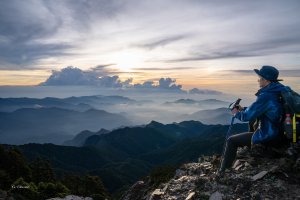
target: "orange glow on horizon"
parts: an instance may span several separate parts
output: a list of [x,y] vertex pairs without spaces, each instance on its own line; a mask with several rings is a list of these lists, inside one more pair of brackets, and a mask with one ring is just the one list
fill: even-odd
[[1,70],[0,73],[0,85],[5,86],[33,86],[45,81],[51,74],[49,71],[45,70],[13,70],[15,71],[7,70]]

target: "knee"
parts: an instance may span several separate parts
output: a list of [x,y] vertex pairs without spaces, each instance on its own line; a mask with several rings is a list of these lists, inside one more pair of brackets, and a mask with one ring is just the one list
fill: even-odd
[[234,138],[235,137],[231,136],[227,139],[227,144],[230,145],[234,144]]

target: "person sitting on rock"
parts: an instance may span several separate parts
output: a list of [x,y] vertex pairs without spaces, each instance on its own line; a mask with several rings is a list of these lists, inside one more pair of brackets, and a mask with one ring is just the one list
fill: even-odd
[[275,145],[281,143],[282,136],[280,128],[283,111],[283,106],[280,100],[280,95],[281,91],[285,91],[289,88],[280,83],[278,78],[279,72],[275,67],[271,66],[262,66],[261,70],[254,69],[259,78],[258,79],[259,86],[260,88],[256,94],[257,98],[253,104],[246,108],[241,107],[240,105],[232,110],[232,115],[236,118],[243,122],[257,121],[258,125],[257,129],[242,133],[230,136],[226,141],[225,148],[223,153],[220,167],[219,172],[224,172],[226,168],[230,168],[232,164],[235,159],[237,150],[238,147],[247,146],[250,148],[252,144]]

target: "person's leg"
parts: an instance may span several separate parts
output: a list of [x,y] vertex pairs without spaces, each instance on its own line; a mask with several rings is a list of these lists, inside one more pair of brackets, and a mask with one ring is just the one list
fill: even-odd
[[239,147],[246,146],[251,146],[251,140],[253,133],[254,132],[244,132],[246,133],[242,133],[231,136],[227,139],[224,151],[222,157],[220,171],[224,171],[226,168],[230,168],[231,167],[234,160],[235,160],[237,148]]

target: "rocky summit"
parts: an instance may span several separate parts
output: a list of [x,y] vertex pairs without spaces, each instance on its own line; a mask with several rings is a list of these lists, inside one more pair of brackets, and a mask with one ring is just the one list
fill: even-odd
[[275,148],[267,147],[259,145],[255,145],[250,149],[246,147],[238,149],[237,158],[231,169],[227,169],[223,175],[217,173],[220,162],[220,156],[207,156],[199,158],[199,162],[185,164],[179,168],[173,178],[167,182],[159,185],[156,189],[150,186],[150,178],[137,182],[123,195],[122,200],[194,200],[198,199],[217,200],[237,199],[241,200],[245,199],[269,200],[280,199],[300,199],[300,146]]

